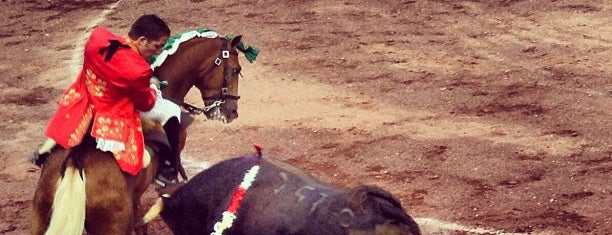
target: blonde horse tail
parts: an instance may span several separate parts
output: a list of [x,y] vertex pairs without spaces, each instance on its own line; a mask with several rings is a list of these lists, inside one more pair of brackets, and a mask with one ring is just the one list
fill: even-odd
[[45,234],[46,235],[80,235],[84,232],[84,227],[86,211],[86,199],[85,176],[84,171],[82,171],[73,166],[67,166],[63,176],[58,181],[53,203],[52,213],[49,227]]

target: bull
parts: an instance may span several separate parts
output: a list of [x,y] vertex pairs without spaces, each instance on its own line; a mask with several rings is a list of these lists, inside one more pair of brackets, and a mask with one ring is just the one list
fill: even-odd
[[342,189],[320,181],[301,169],[279,159],[259,155],[240,157],[223,161],[199,173],[184,185],[177,186],[160,197],[140,223],[145,223],[160,215],[175,235],[200,234],[280,235],[305,234],[328,235],[417,235],[422,234],[417,224],[405,211],[401,204],[391,193],[377,186],[360,186],[350,189]]

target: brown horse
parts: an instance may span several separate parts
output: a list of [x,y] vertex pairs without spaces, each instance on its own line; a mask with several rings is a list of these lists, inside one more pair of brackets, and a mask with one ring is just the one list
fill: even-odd
[[[33,205],[31,234],[82,234],[84,229],[90,234],[142,234],[144,229],[134,229],[141,197],[154,180],[164,145],[157,142],[147,141],[147,151],[150,155],[150,164],[136,175],[131,175],[121,171],[111,153],[97,150],[95,146],[95,140],[88,135],[80,145],[68,150],[56,146],[43,166],[33,201]],[[198,88],[206,106],[202,109],[187,105],[192,112],[204,112],[209,119],[221,120],[227,123],[238,117],[237,108],[238,77],[241,69],[238,58],[237,46],[240,42],[241,35],[230,40],[223,37],[207,38],[195,38],[183,43],[155,72],[158,78],[168,81],[168,87],[163,90],[164,96],[182,105],[185,96],[193,86]],[[143,120],[143,131],[151,129]],[[182,133],[183,147],[186,134]]]

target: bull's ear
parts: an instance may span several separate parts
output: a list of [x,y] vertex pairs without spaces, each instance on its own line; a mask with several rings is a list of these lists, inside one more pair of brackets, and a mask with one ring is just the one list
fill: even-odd
[[359,186],[352,191],[348,202],[359,212],[369,214],[378,214],[385,215],[385,217],[395,217],[392,219],[405,219],[407,216],[402,207],[400,202],[389,192],[381,188],[374,186]]
[[230,43],[231,47],[236,47],[241,41],[242,35],[237,35],[239,36],[234,36],[236,37],[232,38],[231,45]]
[[382,217],[393,223],[399,223],[407,227],[411,234],[421,234],[418,224],[406,213],[399,200],[394,197],[391,193],[381,188],[374,186],[361,186],[354,189],[348,199],[349,203],[354,209],[367,216]]
[[393,206],[397,207],[401,207],[401,203],[389,192],[377,186],[363,185],[364,186],[359,186],[351,190],[348,200],[353,207],[362,211],[365,209],[366,204],[370,204],[376,202],[384,202]]

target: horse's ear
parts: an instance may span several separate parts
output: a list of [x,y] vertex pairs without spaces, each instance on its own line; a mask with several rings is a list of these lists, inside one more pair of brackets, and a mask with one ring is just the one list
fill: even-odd
[[230,45],[232,46],[230,47],[236,47],[241,41],[242,35],[237,35],[239,36],[235,36],[232,40]]

